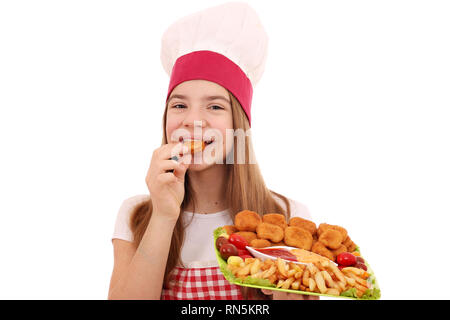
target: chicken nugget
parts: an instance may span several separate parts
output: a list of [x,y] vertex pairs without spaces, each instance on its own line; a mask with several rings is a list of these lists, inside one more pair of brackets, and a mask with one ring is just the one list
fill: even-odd
[[274,224],[280,226],[284,231],[284,229],[287,225],[287,223],[284,215],[276,213],[267,213],[269,214],[264,214],[262,217],[262,221],[268,223]]
[[321,223],[323,224],[320,224],[317,230],[317,233],[319,237],[325,231],[329,229],[337,230],[337,231],[341,232],[343,237],[341,238],[345,239],[346,238],[348,234],[346,229],[340,226],[334,225],[330,225],[325,223]]
[[356,249],[356,245],[351,239],[348,235],[343,242],[343,243],[347,248],[348,252],[352,252]]
[[334,256],[337,257],[340,253],[347,252],[348,252],[348,250],[346,246],[342,244],[341,244],[339,248],[332,250],[331,250]]
[[286,246],[286,244],[282,241],[278,242],[275,242],[277,243],[271,242],[271,246]]
[[202,151],[205,149],[206,145],[204,141],[185,141],[183,144],[183,146],[188,147],[188,149],[192,155],[195,153]]
[[317,241],[312,248],[311,251],[327,258],[333,261],[335,260],[335,258],[333,254],[322,242],[318,241]]
[[334,229],[328,229],[321,233],[319,237],[319,241],[321,242],[327,247],[331,249],[338,249],[340,246],[343,240],[342,233]]
[[279,242],[283,240],[284,236],[284,232],[282,228],[276,225],[263,222],[262,222],[257,226],[256,230],[258,238],[262,239],[266,239],[271,241],[274,242]]
[[313,222],[309,220],[299,217],[294,217],[289,220],[289,226],[293,226],[302,228],[310,232],[312,234],[310,235],[315,235],[317,230],[316,224]]
[[271,242],[269,240],[263,239],[255,239],[250,242],[250,246],[256,248],[263,248],[271,246]]
[[234,233],[237,234],[241,236],[249,243],[254,240],[257,239],[256,233],[247,231],[239,231]]
[[306,250],[310,250],[312,245],[313,239],[313,238],[310,232],[305,229],[299,227],[291,226],[285,228],[285,233],[284,242],[289,246],[293,246],[302,249]]
[[236,214],[234,221],[234,223],[236,227],[239,231],[256,231],[256,227],[262,222],[260,216],[256,212],[248,210],[243,210]]
[[232,225],[227,225],[222,227],[228,235],[230,235],[238,231],[236,227]]

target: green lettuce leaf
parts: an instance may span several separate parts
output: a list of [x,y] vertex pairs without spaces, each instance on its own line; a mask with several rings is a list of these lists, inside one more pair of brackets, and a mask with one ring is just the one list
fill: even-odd
[[355,298],[357,298],[356,291],[355,287],[341,293],[340,296]]

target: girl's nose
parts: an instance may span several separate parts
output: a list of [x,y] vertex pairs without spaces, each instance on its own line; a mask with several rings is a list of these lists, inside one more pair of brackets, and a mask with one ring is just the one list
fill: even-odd
[[186,127],[192,127],[190,128],[198,127],[203,128],[206,126],[206,122],[203,118],[200,113],[192,112],[190,112],[186,117],[183,122],[183,126]]

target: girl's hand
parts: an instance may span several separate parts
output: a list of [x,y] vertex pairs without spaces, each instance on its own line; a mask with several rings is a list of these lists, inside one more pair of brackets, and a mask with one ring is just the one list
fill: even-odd
[[[151,196],[154,212],[161,214],[165,217],[176,221],[178,218],[182,201],[183,201],[185,192],[184,187],[184,182],[185,174],[191,161],[191,156],[189,153],[181,157],[177,161],[169,159],[174,155],[185,154],[182,143],[168,143],[156,149],[153,153],[151,163],[146,178],[146,183]],[[173,172],[168,171],[173,169]]]
[[319,300],[319,296],[311,295],[304,295],[279,291],[268,290],[266,289],[261,289],[262,292],[267,295],[273,295],[273,300]]

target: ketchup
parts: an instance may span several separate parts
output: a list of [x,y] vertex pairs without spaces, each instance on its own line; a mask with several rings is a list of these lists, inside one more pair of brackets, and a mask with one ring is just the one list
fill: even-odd
[[285,260],[296,261],[298,261],[296,256],[284,249],[279,249],[275,248],[273,249],[269,248],[257,249],[255,248],[253,249],[264,254],[266,254],[274,257],[278,257]]

